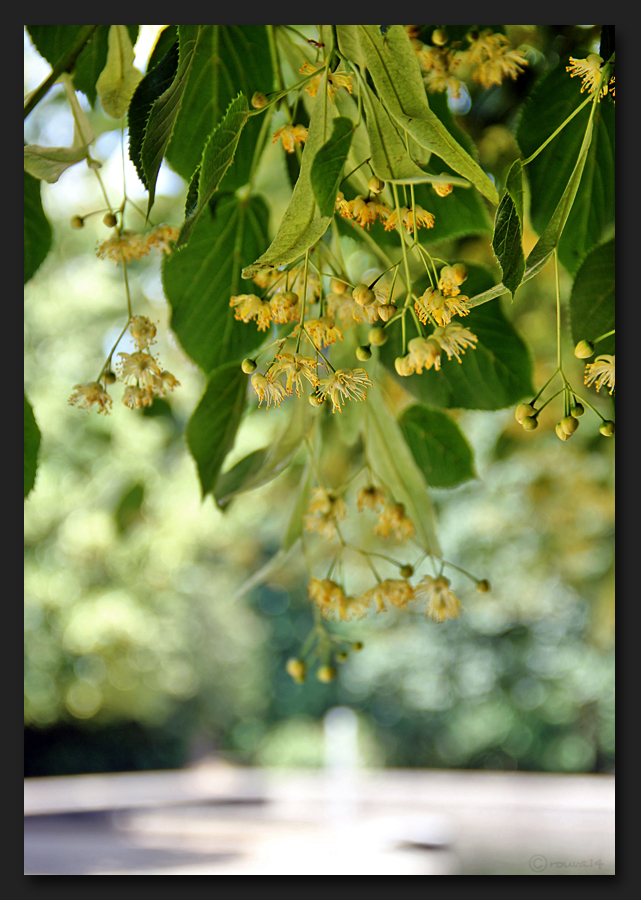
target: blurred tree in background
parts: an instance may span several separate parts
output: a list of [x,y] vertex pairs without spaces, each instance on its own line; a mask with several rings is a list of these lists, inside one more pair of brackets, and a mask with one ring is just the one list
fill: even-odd
[[[342,663],[335,681],[295,683],[284,668],[313,626],[304,555],[297,548],[243,594],[242,585],[277,554],[304,471],[304,453],[270,483],[234,498],[224,511],[201,493],[197,468],[185,442],[185,427],[205,388],[206,378],[173,337],[158,256],[130,261],[128,275],[134,311],[158,323],[158,354],[182,388],[136,411],[115,403],[112,416],[81,415],[66,399],[84,372],[97,371],[120,331],[123,272],[96,259],[93,246],[109,234],[99,215],[74,231],[70,219],[104,203],[91,169],[75,165],[55,185],[42,181],[42,205],[52,229],[53,246],[26,285],[26,390],[42,437],[34,489],[26,502],[25,708],[26,775],[175,767],[214,750],[237,761],[271,765],[319,765],[323,763],[322,720],[328,709],[341,704],[357,712],[364,764],[585,772],[612,770],[613,762],[613,445],[587,417],[571,442],[560,442],[554,432],[559,410],[543,409],[535,436],[524,432],[511,409],[457,409],[451,415],[473,449],[476,477],[449,488],[431,488],[444,555],[462,568],[492,580],[492,592],[464,597],[462,616],[441,624],[401,609],[336,626],[335,633],[365,645]],[[487,88],[468,81],[460,96],[435,95],[477,147],[480,165],[501,189],[520,150],[515,137],[525,101],[542,78],[568,61],[600,52],[601,26],[501,26],[530,63],[517,79]],[[531,350],[534,386],[542,386],[557,364],[555,270],[551,264],[520,288],[514,304],[504,297],[501,309]],[[433,239],[438,256],[488,268],[499,282],[488,203],[473,228]],[[253,188],[269,210],[270,235],[274,234],[291,195],[292,156],[270,142]],[[66,147],[73,125],[63,86],[57,84],[26,119],[26,144]],[[287,406],[267,411],[252,405],[243,419],[224,469],[271,443],[288,422]],[[78,94],[96,136],[92,155],[101,161],[104,183],[122,185],[121,133],[95,99]],[[349,474],[360,445],[348,426],[324,418],[324,464],[338,483]],[[163,162],[156,187],[154,220],[181,225],[188,183]],[[363,274],[379,262],[368,247],[345,231],[340,244],[349,270]],[[25,93],[36,87],[50,72],[25,31]],[[562,337],[568,378],[581,384],[585,361],[576,359],[565,306]],[[160,27],[141,26],[135,65],[144,71]],[[127,195],[145,208],[147,194],[126,160]],[[543,229],[525,216],[522,241],[527,254]],[[559,287],[569,297],[573,275],[569,244]],[[609,420],[612,399],[592,392],[591,401]],[[379,547],[361,521],[352,526],[364,546]],[[42,30],[61,26],[29,26],[37,47],[46,45]],[[355,579],[367,572],[364,562],[351,562]],[[319,37],[314,26],[295,26],[309,38]],[[127,336],[120,347],[130,353],[135,347]],[[435,26],[422,26],[425,42]]]

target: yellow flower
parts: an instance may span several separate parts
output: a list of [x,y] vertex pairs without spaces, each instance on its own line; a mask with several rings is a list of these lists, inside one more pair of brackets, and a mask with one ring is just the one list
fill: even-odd
[[390,210],[384,203],[374,199],[366,200],[362,195],[358,195],[355,199],[347,204],[349,213],[348,217],[354,218],[361,226],[369,228],[371,223],[377,219],[386,220],[390,214]]
[[[578,76],[582,79],[581,93],[587,90],[589,93],[593,93],[598,88],[601,77],[603,64],[603,60],[598,54],[590,54],[584,59],[577,59],[570,57],[569,61],[571,65],[566,67],[566,71],[570,73],[571,77]],[[608,86],[605,82],[601,87],[599,94],[599,98],[605,96],[608,90]]]
[[285,125],[276,132],[273,136],[272,143],[276,143],[280,137],[287,153],[293,153],[295,149],[296,144],[301,145],[306,141],[308,133],[308,129],[299,125]]
[[367,485],[359,490],[357,496],[357,507],[360,512],[366,509],[375,510],[378,506],[386,504],[386,495],[384,491],[373,485]]
[[347,515],[347,506],[342,499],[322,488],[316,488],[312,492],[307,514],[305,518],[305,529],[311,532],[315,531],[328,540],[332,539],[335,534],[337,520],[344,520]]
[[467,270],[465,266],[461,264],[453,266],[444,266],[441,270],[438,285],[439,290],[446,296],[454,297],[460,294],[460,285],[464,282],[467,277]]
[[610,395],[614,392],[615,384],[615,355],[602,354],[596,357],[592,363],[588,363],[585,368],[584,379],[584,383],[589,386],[594,383],[597,392],[605,385],[609,390]]
[[420,320],[425,324],[429,321],[430,314],[439,326],[447,325],[455,314],[463,316],[468,314],[470,310],[467,297],[463,295],[455,297],[446,297],[440,291],[428,288],[415,303],[415,310]]
[[453,190],[453,186],[451,183],[439,182],[433,182],[432,187],[436,194],[440,197],[445,197],[449,195]]
[[386,504],[379,516],[378,523],[374,529],[375,533],[386,539],[392,532],[399,541],[406,540],[415,535],[415,527],[412,521],[405,513],[405,508],[403,504],[391,502]]
[[449,90],[455,98],[459,98],[462,85],[460,80],[453,75],[460,62],[461,55],[451,50],[441,46],[429,46],[425,45],[417,54],[420,66],[425,73],[424,80],[427,88],[431,91],[442,91]]
[[321,379],[319,383],[319,392],[324,399],[328,394],[332,401],[333,407],[332,412],[341,411],[341,405],[347,399],[364,400],[366,396],[366,388],[372,384],[367,374],[363,369],[337,369],[330,377]]
[[343,335],[341,329],[335,323],[333,317],[329,316],[324,316],[319,319],[315,318],[310,319],[305,322],[305,330],[316,348],[317,347],[335,344],[337,340],[343,340]]
[[362,599],[351,597],[347,597],[340,585],[329,579],[318,579],[312,578],[308,587],[308,594],[311,602],[315,603],[320,609],[322,616],[327,619],[344,620],[363,617],[367,612],[367,606]]
[[164,370],[160,374],[161,382],[160,386],[156,388],[156,393],[160,396],[164,396],[167,391],[173,391],[176,387],[180,386],[180,382],[176,379],[174,375],[168,371]]
[[441,364],[441,346],[439,342],[432,337],[424,338],[417,337],[409,341],[408,346],[408,366],[416,373],[421,374],[424,368],[428,370],[433,367],[438,371]]
[[122,399],[123,404],[132,409],[136,408],[140,408],[144,406],[151,406],[153,402],[153,391],[148,388],[142,389],[135,385],[130,385],[125,388]]
[[177,240],[181,229],[174,226],[166,225],[159,225],[145,236],[145,241],[149,249],[157,246],[163,253],[168,254],[171,252],[171,243]]
[[313,358],[305,357],[298,353],[293,354],[285,352],[276,355],[276,361],[270,369],[271,377],[276,377],[282,373],[286,373],[286,384],[285,389],[288,396],[295,389],[297,395],[300,396],[303,376],[315,388],[319,381],[316,371],[316,362]]
[[466,328],[455,323],[447,325],[445,328],[437,327],[433,333],[432,338],[438,342],[442,348],[447,354],[450,360],[454,355],[460,364],[461,362],[460,354],[464,353],[466,346],[476,350],[475,346],[479,338]]
[[97,249],[96,253],[99,259],[111,258],[118,266],[123,259],[125,263],[131,262],[133,258],[138,259],[148,254],[151,248],[146,240],[145,236],[136,234],[131,231],[126,230],[121,232],[120,236],[116,235],[100,244]]
[[272,319],[272,314],[269,302],[261,300],[258,296],[251,294],[245,294],[230,298],[230,306],[235,309],[234,318],[246,323],[255,318],[257,323],[258,331],[263,331],[267,330]]
[[[331,73],[328,69],[327,74],[327,89],[330,100],[334,101],[334,98],[340,86],[346,88],[351,95],[353,88],[351,78],[347,73],[337,71]],[[301,74],[308,74],[319,73],[310,82],[305,89],[311,97],[315,97],[319,87],[324,68],[319,69],[306,61],[298,72]]]
[[344,195],[341,191],[338,191],[335,206],[335,211],[340,213],[343,217],[350,218],[352,216],[350,202],[345,200]]
[[300,304],[296,292],[282,290],[275,293],[269,302],[272,318],[274,322],[282,324],[293,321],[297,321],[300,316]]
[[379,318],[379,310],[381,305],[378,301],[367,307],[362,307],[356,302],[351,294],[344,294],[340,295],[332,294],[328,294],[326,298],[329,315],[338,316],[343,326],[348,327],[367,321],[370,324],[374,324]]
[[156,360],[148,353],[141,351],[131,354],[121,352],[117,355],[122,359],[118,362],[120,380],[128,383],[132,378],[140,388],[156,391],[162,388],[161,370]]
[[370,588],[363,596],[363,600],[370,604],[375,604],[377,612],[382,612],[386,610],[386,604],[390,604],[398,608],[407,609],[407,603],[415,599],[413,586],[407,581],[400,579],[388,579]]
[[403,217],[403,223],[409,233],[413,232],[415,223],[417,229],[422,226],[429,228],[434,226],[435,218],[433,214],[425,210],[420,205],[415,204],[413,209],[408,210],[407,214]]
[[266,376],[256,372],[251,378],[251,383],[255,391],[259,398],[259,408],[264,400],[266,400],[266,408],[268,409],[272,403],[276,406],[279,406],[285,395],[285,390],[279,381],[275,381],[268,375]]
[[485,30],[479,35],[467,35],[471,45],[464,57],[466,62],[475,67],[472,78],[486,88],[494,84],[501,84],[504,78],[509,77],[515,79],[528,63],[527,59],[520,55],[517,51],[509,49],[510,41],[505,35],[498,33],[493,34],[490,30]]
[[156,327],[146,316],[133,316],[130,326],[130,332],[138,350],[147,350],[150,344],[154,343],[156,332]]
[[423,599],[427,600],[426,615],[439,622],[459,616],[460,604],[454,593],[449,589],[450,581],[446,577],[440,576],[436,578],[428,575],[423,577],[414,590],[416,599]]
[[612,97],[614,103],[615,99],[615,76],[612,76],[609,82],[609,91]]
[[86,409],[88,413],[95,404],[98,408],[98,413],[102,413],[109,414],[112,400],[101,383],[95,382],[75,385],[73,391],[68,400],[69,405],[78,405],[79,408]]

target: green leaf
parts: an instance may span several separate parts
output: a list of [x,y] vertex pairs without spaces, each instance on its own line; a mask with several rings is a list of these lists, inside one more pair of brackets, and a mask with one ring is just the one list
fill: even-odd
[[96,89],[104,111],[109,116],[118,120],[127,110],[135,90],[142,77],[142,73],[134,67],[134,55],[133,46],[125,25],[110,25],[108,37],[108,52],[106,64],[96,83]]
[[[249,99],[257,90],[268,94],[272,89],[273,76],[266,25],[202,25],[191,71],[166,157],[172,168],[188,182],[201,161],[202,151],[209,136],[222,119],[231,102],[241,92]],[[233,166],[228,170],[223,187],[231,191],[248,182],[253,157],[263,120],[262,116],[253,116],[247,122],[240,141]]]
[[[558,242],[560,261],[571,274],[575,274],[582,260],[592,247],[602,242],[614,219],[614,106],[607,96],[596,105],[592,124],[590,118],[593,104],[589,104],[575,116],[551,142],[526,168],[531,197],[530,216],[534,229],[542,236],[527,260],[528,269],[538,263],[540,270]],[[530,156],[585,99],[585,95],[580,92],[580,79],[570,77],[561,64],[541,81],[525,105],[516,136],[524,157]]]
[[501,200],[496,214],[492,247],[502,269],[502,283],[513,295],[522,281],[525,268],[525,259],[522,246],[523,194],[521,160],[517,159],[510,168],[506,182],[506,190]]
[[179,49],[177,39],[152,69],[150,64],[148,71],[135,90],[128,112],[129,138],[129,154],[143,185],[147,186],[147,178],[145,173],[142,155],[143,142],[150,113],[154,104],[171,86],[175,78],[178,67]]
[[263,269],[285,265],[297,259],[322,237],[332,219],[330,216],[321,216],[314,196],[311,179],[311,170],[314,159],[317,153],[330,137],[333,122],[336,112],[328,96],[326,85],[326,73],[321,78],[311,115],[307,138],[302,155],[300,173],[287,209],[284,214],[273,242],[265,253],[251,265],[247,266],[243,271],[243,278],[250,278]]
[[[372,91],[368,88],[364,93],[365,105],[367,116],[367,130],[370,142],[372,165],[375,174],[383,180],[395,183],[410,184],[441,180],[422,170],[410,156],[404,141],[386,110]],[[469,182],[461,182],[468,186]]]
[[131,527],[142,519],[141,509],[145,493],[145,487],[144,483],[138,482],[128,489],[122,494],[114,514],[117,529],[119,534],[123,534]]
[[420,404],[415,404],[404,411],[399,420],[400,427],[417,464],[421,470],[428,485],[439,487],[451,487],[475,477],[472,451],[463,434],[449,415]]
[[417,542],[427,551],[438,556],[440,551],[435,531],[434,512],[423,475],[418,467],[396,420],[386,407],[381,388],[375,383],[368,390],[365,420],[365,439],[370,462],[379,480],[392,491],[396,501],[403,503],[407,514],[415,524]]
[[421,146],[437,155],[457,173],[470,181],[493,203],[498,203],[498,195],[492,182],[470,155],[456,141],[429,107],[416,54],[402,26],[391,26],[383,39],[378,26],[358,25],[360,43],[370,73],[379,96],[396,122]]
[[246,403],[247,391],[247,377],[236,363],[229,363],[211,371],[205,393],[187,425],[186,433],[189,449],[197,465],[203,497],[213,489],[225,457],[232,448]]
[[[475,349],[467,348],[460,363],[443,355],[440,371],[432,369],[406,377],[396,376],[401,385],[430,407],[482,409],[488,410],[505,408],[532,394],[532,362],[526,346],[504,314],[498,301],[479,306],[462,318],[456,317],[455,321],[475,334],[479,339]],[[489,272],[481,267],[468,265],[469,275],[462,288],[472,294],[483,291],[493,281]],[[402,353],[400,329],[394,329],[381,351],[381,358],[393,373],[394,359]]]
[[[77,58],[73,71],[73,76],[75,87],[85,93],[91,105],[95,105],[96,95],[96,83],[107,62],[109,25],[99,25]],[[27,25],[27,30],[37,50],[49,63],[53,69],[69,50],[86,26],[78,25]],[[139,25],[126,25],[132,47],[137,40]]]
[[224,118],[216,127],[210,136],[203,151],[202,161],[196,170],[189,188],[187,206],[194,211],[187,214],[176,245],[177,249],[186,245],[200,216],[212,197],[233,160],[241,133],[248,119],[248,108],[246,98],[242,93],[231,103]]
[[293,400],[290,420],[280,436],[265,450],[256,451],[238,462],[234,467],[219,477],[214,492],[217,503],[222,509],[237,495],[257,488],[271,481],[284,471],[291,461],[308,433],[312,423],[312,411],[310,405],[305,398]]
[[34,486],[36,474],[38,453],[41,441],[41,435],[34,416],[32,408],[25,394],[24,399],[24,497],[26,498]]
[[24,283],[26,284],[35,273],[46,257],[51,247],[52,241],[52,232],[50,224],[44,212],[41,197],[41,186],[39,180],[24,172]]
[[24,170],[37,179],[51,183],[55,183],[66,170],[77,163],[87,158],[88,150],[87,146],[75,147],[47,147],[36,145],[27,145],[24,149]]
[[318,151],[313,161],[311,169],[311,179],[313,191],[321,216],[333,216],[338,191],[346,158],[349,152],[354,131],[354,125],[350,118],[338,117],[333,121],[333,131],[331,137]]
[[[435,215],[434,227],[422,232],[422,242],[437,243],[447,239],[469,235],[491,233],[492,229],[485,204],[478,192],[455,187],[453,192],[445,197],[439,197],[428,184],[414,186],[415,201]],[[437,93],[430,97],[430,108],[454,138],[472,157],[476,159],[476,148],[471,138],[455,123],[447,104],[446,94]],[[439,175],[454,174],[453,170],[436,157],[429,164],[429,171]],[[452,178],[451,184],[459,180]]]
[[176,25],[168,25],[159,34],[147,64],[147,73],[150,73],[153,68],[155,68],[178,41],[178,31]]
[[262,342],[265,334],[258,332],[254,323],[243,323],[235,320],[230,305],[231,297],[243,293],[251,293],[255,285],[241,281],[241,268],[244,260],[255,258],[267,245],[268,209],[259,197],[251,197],[242,201],[234,196],[217,195],[218,202],[203,214],[194,228],[188,246],[163,259],[163,279],[165,294],[172,309],[171,325],[185,351],[206,372],[229,361],[239,361]]
[[179,35],[179,52],[178,67],[171,85],[153,103],[147,119],[141,150],[142,172],[144,176],[143,182],[149,193],[147,213],[151,210],[155,196],[155,188],[159,170],[172,134],[190,72],[198,37],[199,25],[179,25],[178,29]]
[[[615,243],[614,239],[590,251],[577,273],[573,285],[570,300],[572,335],[575,344],[582,340],[592,341],[615,328]],[[596,344],[595,354],[614,354],[615,336],[613,335]]]

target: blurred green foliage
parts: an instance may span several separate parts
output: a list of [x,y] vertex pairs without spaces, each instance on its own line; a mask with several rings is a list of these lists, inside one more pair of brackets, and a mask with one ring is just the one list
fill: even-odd
[[[323,763],[321,718],[334,705],[350,706],[358,714],[362,760],[371,764],[607,772],[613,765],[613,447],[590,421],[567,445],[554,437],[555,414],[548,408],[535,435],[524,434],[509,411],[460,413],[456,421],[474,450],[478,480],[433,492],[444,555],[492,583],[491,594],[476,594],[462,575],[451,577],[465,609],[460,619],[440,625],[411,613],[390,613],[337,629],[366,647],[343,663],[336,682],[295,684],[285,671],[285,659],[296,654],[312,623],[304,559],[292,557],[244,599],[235,599],[239,586],[275,553],[294,500],[301,467],[236,500],[222,514],[209,498],[201,504],[196,468],[184,441],[184,428],[204,389],[204,379],[169,334],[157,260],[131,263],[130,278],[135,311],[159,322],[158,354],[183,387],[145,412],[132,412],[117,403],[110,417],[86,416],[65,404],[72,386],[100,369],[102,356],[125,320],[119,270],[93,256],[94,242],[107,236],[98,216],[72,232],[70,218],[102,204],[93,180],[79,168],[62,176],[67,189],[42,184],[43,207],[54,227],[54,249],[26,287],[26,388],[43,435],[36,487],[26,502],[25,708],[27,775],[179,766],[201,752],[222,751],[234,759],[271,765],[317,765]],[[483,167],[501,184],[517,151],[512,133],[531,73],[547,71],[563,54],[586,55],[599,32],[577,26],[513,26],[532,47],[531,66],[522,80],[474,94],[469,112],[459,122],[477,142]],[[503,308],[533,350],[536,384],[541,384],[555,366],[553,274],[549,271],[519,288],[518,303]],[[281,410],[251,410],[241,426],[232,463],[269,443],[287,421],[287,402]],[[187,186],[163,167],[158,185],[158,217],[179,224]],[[448,242],[449,256],[492,266],[490,235]],[[53,133],[61,116],[55,90],[30,118],[31,142]],[[274,155],[261,175],[261,189],[272,212],[282,204],[283,159]],[[108,133],[97,147],[105,177],[120,178],[120,149]],[[347,471],[353,454],[345,428],[335,428],[331,465]],[[129,173],[131,195],[145,197]],[[594,403],[606,412],[610,399],[596,396]],[[355,252],[354,242],[344,237],[346,256]],[[535,243],[526,219],[524,240]]]

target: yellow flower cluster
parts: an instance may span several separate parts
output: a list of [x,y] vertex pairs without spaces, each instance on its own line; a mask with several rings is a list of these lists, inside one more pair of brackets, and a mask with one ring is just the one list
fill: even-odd
[[303,126],[297,125],[285,125],[274,133],[272,143],[276,143],[280,138],[286,152],[291,153],[295,152],[295,146],[303,144],[306,140],[308,135],[308,129]]
[[122,401],[129,408],[139,408],[152,405],[154,396],[164,396],[168,391],[172,391],[180,384],[173,374],[162,369],[156,360],[149,351],[149,345],[155,341],[156,327],[146,316],[134,316],[130,325],[130,332],[138,350],[132,354],[119,352],[118,376],[126,385]]
[[126,264],[135,259],[139,259],[145,256],[155,247],[165,254],[169,254],[172,249],[172,244],[178,237],[180,231],[177,227],[166,225],[159,225],[146,234],[142,235],[126,230],[103,242],[99,245],[96,252],[98,257],[102,259],[112,259],[118,266],[123,260]]
[[424,73],[424,81],[429,91],[442,91],[449,90],[454,97],[459,98],[462,84],[460,69],[470,68],[472,79],[486,88],[494,84],[499,85],[507,78],[515,79],[528,63],[527,59],[516,50],[511,49],[509,39],[501,33],[493,33],[488,29],[481,32],[471,32],[467,35],[468,49],[459,49],[458,43],[448,46],[448,35],[441,29],[435,30],[432,36],[432,45],[424,45],[418,40],[415,26],[406,27],[417,54],[420,66]]
[[610,395],[614,392],[615,386],[615,355],[603,354],[596,357],[592,363],[588,363],[585,368],[584,379],[584,383],[589,386],[594,384],[596,390],[600,391],[601,387],[608,387]]
[[306,531],[316,532],[328,540],[334,539],[337,522],[346,518],[347,514],[347,507],[343,499],[320,487],[313,490],[311,496],[307,514],[304,521]]
[[[353,90],[351,78],[346,72],[341,72],[337,70],[333,72],[327,70],[327,89],[329,98],[333,102],[340,87],[344,88],[351,94]],[[326,69],[316,67],[307,62],[305,62],[299,71],[300,74],[311,75],[317,73],[305,89],[309,93],[311,97],[315,97],[317,93],[323,73]]]
[[[570,65],[566,67],[566,71],[570,73],[571,77],[579,76],[582,82],[581,93],[587,90],[590,93],[594,93],[599,87],[604,61],[598,54],[590,54],[584,59],[578,59],[570,57]],[[608,84],[605,80],[599,91],[599,100],[608,93]],[[612,92],[614,97],[614,85],[612,85]]]

